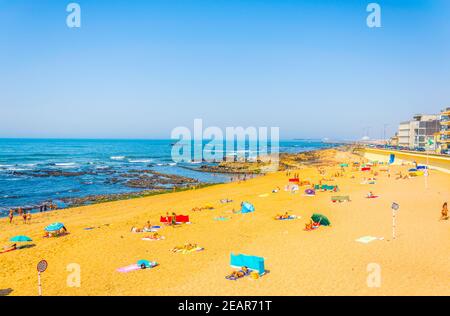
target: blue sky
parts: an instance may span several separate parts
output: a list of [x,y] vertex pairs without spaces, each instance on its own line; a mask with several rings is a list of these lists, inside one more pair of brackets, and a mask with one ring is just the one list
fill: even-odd
[[[370,127],[369,136],[379,139],[383,134],[383,124],[388,124],[388,134],[393,134],[397,123],[421,112],[433,113],[450,104],[450,1],[442,0],[338,1],[237,0],[178,0],[118,1],[86,0],[74,1],[81,5],[81,29],[71,29],[66,26],[66,5],[72,1],[0,0],[0,137],[163,138],[168,138],[172,129],[178,126],[192,127],[194,118],[202,118],[205,126],[279,126],[281,138],[361,138],[365,127]],[[382,28],[368,28],[366,24],[366,5],[376,1],[382,8]]]

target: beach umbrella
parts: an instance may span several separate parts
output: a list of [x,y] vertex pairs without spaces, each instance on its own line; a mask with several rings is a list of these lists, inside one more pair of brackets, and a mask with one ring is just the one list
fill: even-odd
[[10,239],[11,242],[31,242],[32,240],[31,238],[26,236],[20,235],[16,236],[15,236],[11,238]]
[[254,207],[251,203],[245,202],[243,202],[242,205],[241,212],[244,213],[254,212],[255,208]]
[[315,223],[320,222],[320,225],[327,226],[331,225],[331,223],[327,217],[321,214],[315,213],[311,216],[311,218]]
[[58,231],[64,227],[64,224],[62,223],[57,222],[52,224],[51,224],[44,229],[49,232]]

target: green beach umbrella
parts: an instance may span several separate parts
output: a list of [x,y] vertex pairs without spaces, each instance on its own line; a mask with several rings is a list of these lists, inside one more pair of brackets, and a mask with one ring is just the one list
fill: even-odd
[[331,225],[331,223],[327,217],[321,214],[315,213],[311,216],[311,218],[315,223],[320,222],[320,225],[327,226]]
[[15,236],[11,238],[10,239],[11,242],[31,242],[32,240],[32,239],[26,236],[20,235],[16,236]]

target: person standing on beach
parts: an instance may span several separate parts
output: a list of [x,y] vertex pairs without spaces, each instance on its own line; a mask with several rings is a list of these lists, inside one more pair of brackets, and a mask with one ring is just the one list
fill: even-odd
[[10,209],[8,217],[9,217],[9,223],[11,224],[13,220],[14,214],[14,213],[13,209]]
[[448,209],[447,202],[445,202],[442,207],[441,213],[441,217],[440,220],[448,220],[449,218],[448,213]]
[[28,211],[27,215],[26,216],[26,221],[29,225],[31,222],[31,217],[32,219],[31,211]]
[[171,223],[174,228],[176,224],[176,213],[173,212],[172,215],[172,219]]
[[27,222],[27,215],[25,211],[22,213],[22,215],[23,223],[26,224]]

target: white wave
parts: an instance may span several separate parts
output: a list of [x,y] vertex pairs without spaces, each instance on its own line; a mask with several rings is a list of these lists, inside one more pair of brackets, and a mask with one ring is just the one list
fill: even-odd
[[12,168],[7,168],[8,171],[29,171],[30,169],[23,168],[11,167]]
[[61,167],[68,166],[72,166],[76,165],[76,164],[72,162],[70,163],[56,163],[53,165],[58,166],[63,166]]
[[152,161],[151,159],[137,159],[133,160],[131,159],[129,160],[128,161],[128,162],[133,163],[148,163]]
[[36,163],[30,163],[28,164],[22,164],[19,166],[29,167],[33,167],[37,165]]
[[111,156],[110,159],[113,160],[124,160],[125,158],[125,156]]
[[178,164],[174,162],[175,163],[165,163],[167,164],[162,163],[158,163],[155,165],[160,166],[174,166]]

